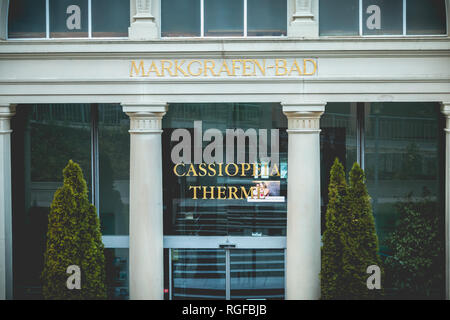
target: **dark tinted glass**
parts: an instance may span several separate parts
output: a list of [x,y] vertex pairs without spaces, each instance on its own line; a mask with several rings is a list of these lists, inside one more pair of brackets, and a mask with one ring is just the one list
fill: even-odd
[[[280,104],[171,104],[167,113],[163,119],[163,166],[164,232],[168,235],[189,235],[210,236],[229,235],[252,236],[282,236],[286,234],[287,152],[286,117],[282,114]],[[174,167],[177,163],[183,163],[182,158],[173,162],[172,153],[184,138],[177,136],[178,132],[188,132],[192,138],[189,144],[190,152],[186,150],[185,166],[179,164],[177,171],[180,175],[175,174]],[[198,164],[193,169],[198,171],[196,177],[192,171],[187,175],[190,163],[195,161],[194,156],[195,152],[204,154],[201,163],[215,164],[216,173],[209,169],[209,174],[203,176]],[[227,145],[226,138],[226,129],[239,129],[252,135],[244,138],[245,147],[237,149],[238,137]],[[279,176],[273,168],[273,174],[256,174],[250,163],[268,164],[267,168],[273,165],[278,160]],[[248,199],[251,195],[251,189],[264,183],[268,198],[262,199]],[[239,174],[235,174],[235,167],[230,165],[229,170],[232,175],[225,174],[225,165],[221,175],[219,171],[219,164],[238,163]],[[205,159],[209,154],[213,144],[218,146],[215,150],[219,153],[222,149],[223,155],[213,161]],[[216,132],[206,140],[194,143],[194,136],[200,137],[207,133]],[[242,163],[238,162],[238,155],[244,159],[250,169],[242,175]],[[232,161],[226,161],[226,151],[235,150]],[[203,186],[198,190],[197,199],[194,199],[192,186]],[[257,142],[250,149],[250,139]],[[250,160],[250,154],[257,156],[256,160]],[[204,192],[213,188],[213,194]],[[220,186],[223,195],[218,195]],[[276,139],[280,147],[276,150]],[[244,195],[243,188],[249,196]]]
[[319,0],[319,27],[320,35],[359,35],[359,5],[358,0]]
[[263,300],[284,299],[285,287],[285,254],[284,250],[246,250],[241,249],[237,250],[230,250],[230,298],[242,300],[247,299],[259,299]]
[[128,28],[130,25],[130,0],[92,0],[92,37],[127,37],[128,33]]
[[446,34],[446,11],[445,0],[408,0],[406,8],[407,12],[407,34],[419,35],[426,34]]
[[204,0],[205,24],[204,28],[205,36],[243,36],[243,21],[244,7],[243,0],[229,0],[225,1],[219,0]]
[[325,111],[320,121],[321,131],[320,135],[321,157],[321,201],[322,223],[322,232],[324,231],[325,225],[325,214],[328,201],[328,188],[331,168],[335,159],[338,158],[343,165],[346,172],[348,173],[352,167],[353,163],[357,161],[357,128],[356,130],[357,107],[356,103],[327,103]]
[[171,261],[172,267],[172,299],[177,300],[195,299],[208,300],[214,300],[219,299],[223,300],[226,298],[225,283],[226,272],[225,268],[226,264],[226,260],[225,250],[176,249],[172,249]]
[[46,7],[45,0],[14,0],[10,2],[9,10],[8,37],[11,38],[44,38],[46,35]]
[[247,0],[247,24],[248,28],[247,33],[248,36],[275,36],[286,35],[287,29],[287,0]]
[[376,35],[403,34],[403,0],[363,0],[363,6],[362,10],[363,16],[363,35]]
[[99,171],[99,200],[100,202],[99,209],[102,232],[105,235],[129,235],[129,173],[130,153],[129,118],[122,110],[121,105],[99,105],[98,120]]
[[125,300],[129,299],[129,249],[125,248],[117,249],[109,248],[104,250],[105,260],[106,283],[107,287],[107,299],[112,300]]
[[69,37],[88,37],[88,0],[50,0],[50,36],[54,38]]
[[27,299],[42,298],[42,284],[40,276],[43,267],[49,211],[55,192],[63,183],[62,171],[70,159],[78,163],[81,167],[89,189],[91,191],[90,156],[90,110],[89,105],[75,104],[71,105],[48,105],[18,106],[16,115],[13,119],[12,151],[13,236],[14,294],[16,299]]
[[164,37],[185,37],[200,36],[200,0],[165,0],[161,2],[161,35]]

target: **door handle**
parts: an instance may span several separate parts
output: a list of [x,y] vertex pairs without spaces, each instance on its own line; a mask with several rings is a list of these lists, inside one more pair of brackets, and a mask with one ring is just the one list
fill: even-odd
[[230,248],[235,248],[236,246],[236,244],[226,243],[224,244],[219,244],[219,248],[225,249]]

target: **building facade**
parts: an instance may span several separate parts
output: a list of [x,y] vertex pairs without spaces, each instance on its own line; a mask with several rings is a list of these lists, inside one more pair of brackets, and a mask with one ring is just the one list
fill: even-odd
[[[428,196],[436,205],[435,216],[440,221],[435,232],[446,236],[437,258],[442,287],[437,286],[433,297],[450,298],[450,80],[449,1],[439,0],[232,0],[59,0],[0,0],[0,299],[28,299],[41,297],[40,273],[42,269],[48,211],[56,189],[61,185],[61,171],[70,158],[80,164],[88,182],[90,199],[97,207],[101,223],[111,298],[150,299],[320,299],[321,235],[323,231],[330,166],[336,156],[343,162],[347,173],[355,161],[365,169],[380,245],[380,255],[389,256],[392,251],[387,240],[398,224],[397,204],[407,201],[408,195],[418,201]],[[261,198],[251,199],[254,190],[268,190]]]

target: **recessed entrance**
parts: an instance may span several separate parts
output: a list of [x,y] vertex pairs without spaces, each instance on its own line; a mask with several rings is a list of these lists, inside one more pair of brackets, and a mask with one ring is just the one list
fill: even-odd
[[237,103],[233,104],[171,104],[163,120],[163,179],[164,217],[165,279],[166,299],[285,299],[286,204],[287,186],[287,149],[286,118],[282,113],[281,104]]

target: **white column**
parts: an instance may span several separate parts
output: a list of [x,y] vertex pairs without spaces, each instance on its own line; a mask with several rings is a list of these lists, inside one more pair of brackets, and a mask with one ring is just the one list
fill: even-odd
[[286,283],[286,299],[293,300],[311,300],[320,298],[320,281],[319,276],[321,265],[321,258],[320,245],[321,241],[320,226],[320,145],[320,116],[324,113],[325,103],[309,103],[307,104],[283,104],[283,112],[288,118],[288,190],[287,199],[288,203],[287,222]]
[[12,131],[10,128],[10,119],[15,113],[15,106],[9,105],[0,105],[0,300],[9,299],[13,298],[12,257],[12,218],[11,195],[11,145],[10,136]]
[[445,264],[446,272],[446,299],[450,301],[450,102],[446,103],[442,103],[442,112],[446,118],[446,122],[445,133],[446,137],[445,158],[445,239],[446,247],[445,245],[446,261],[446,266]]
[[130,216],[129,273],[130,299],[137,300],[163,300],[164,263],[163,256],[163,214],[162,181],[162,147],[161,138],[162,118],[167,110],[166,104],[123,104],[123,110],[130,118]]
[[319,36],[318,15],[318,0],[291,0],[291,16],[289,25],[288,30],[288,37],[315,38]]
[[[135,8],[134,7],[136,14],[132,18],[133,22],[129,28],[129,39],[134,40],[150,40],[159,38],[159,34],[157,25],[155,17],[153,13],[156,8],[152,0],[134,0]],[[133,4],[133,2],[130,3]]]

